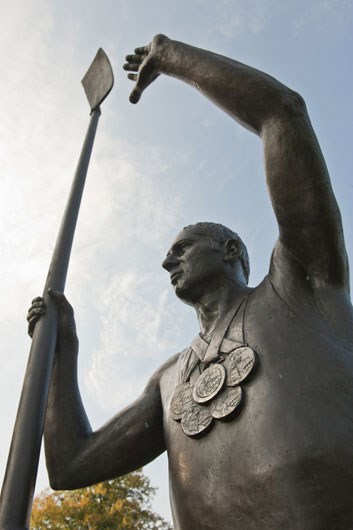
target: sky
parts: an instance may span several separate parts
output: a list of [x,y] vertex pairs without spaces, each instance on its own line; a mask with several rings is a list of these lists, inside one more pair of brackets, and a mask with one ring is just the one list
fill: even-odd
[[[80,81],[100,46],[107,52],[115,73],[115,88],[104,102],[80,213],[65,292],[74,307],[80,343],[79,382],[83,401],[93,427],[97,428],[139,395],[150,376],[168,357],[188,346],[199,330],[193,309],[176,300],[167,274],[160,266],[168,247],[181,228],[198,221],[217,221],[237,231],[247,244],[251,262],[250,285],[257,285],[268,271],[270,256],[278,231],[265,186],[260,140],[228,117],[189,86],[170,78],[160,77],[143,95],[138,105],[131,105],[127,99],[132,86],[121,67],[126,54],[147,43],[157,33],[240,60],[267,72],[303,95],[324,154],[342,215],[348,254],[353,259],[353,192],[352,167],[353,78],[351,65],[353,0],[157,0],[146,2],[139,0],[11,0],[0,4],[0,71],[2,104],[0,126],[0,254],[1,288],[0,328],[2,340],[0,382],[0,476],[4,471],[30,345],[25,318],[31,299],[42,293],[54,243],[89,118],[89,108]],[[170,520],[166,456],[162,456],[144,469],[158,490],[153,507]],[[37,492],[49,485],[42,455],[38,476]]]

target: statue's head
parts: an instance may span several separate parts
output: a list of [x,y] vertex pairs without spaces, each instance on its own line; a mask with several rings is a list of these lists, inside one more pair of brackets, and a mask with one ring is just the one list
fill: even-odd
[[226,282],[230,284],[247,284],[249,276],[249,261],[247,249],[238,234],[220,224],[205,222],[201,222],[186,227],[180,232],[170,248],[162,265],[170,274],[172,284],[178,297],[187,302],[192,304],[198,301],[210,288],[214,289]]

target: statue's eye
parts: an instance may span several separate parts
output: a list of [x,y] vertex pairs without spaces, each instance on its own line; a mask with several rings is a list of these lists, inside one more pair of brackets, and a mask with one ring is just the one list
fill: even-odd
[[174,249],[174,254],[178,256],[183,254],[184,251],[186,247],[186,245],[180,244]]
[[186,241],[183,241],[174,245],[172,251],[174,255],[179,256],[183,254],[186,249],[187,248],[191,246],[192,242],[190,241],[184,240]]
[[183,251],[187,248],[191,246],[192,242],[190,241],[183,241],[180,245],[180,246]]

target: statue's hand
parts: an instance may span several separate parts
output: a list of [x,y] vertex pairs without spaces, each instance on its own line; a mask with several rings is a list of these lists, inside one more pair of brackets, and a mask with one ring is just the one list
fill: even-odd
[[40,297],[37,297],[32,300],[32,302],[27,314],[28,328],[28,333],[30,337],[32,337],[36,324],[40,318],[45,312],[46,308],[44,300]]
[[[62,292],[53,289],[49,289],[48,293],[54,301],[58,309],[58,327],[57,346],[59,347],[63,344],[76,344],[77,342],[76,327],[74,317],[74,312],[72,307]],[[27,314],[28,326],[28,333],[32,338],[36,323],[41,317],[41,316],[45,314],[46,308],[44,300],[40,297],[34,298]]]
[[131,103],[137,103],[141,97],[142,93],[160,74],[161,59],[162,59],[165,47],[170,40],[165,36],[160,34],[155,36],[149,45],[134,49],[135,53],[126,56],[127,63],[123,65],[124,70],[137,73],[129,73],[128,78],[136,83],[130,95],[129,99]]

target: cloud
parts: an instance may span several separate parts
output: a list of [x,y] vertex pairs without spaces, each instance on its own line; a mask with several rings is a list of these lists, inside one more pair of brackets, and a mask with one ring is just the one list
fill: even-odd
[[83,200],[70,269],[68,292],[73,294],[79,327],[84,337],[82,367],[84,386],[83,392],[105,411],[114,412],[122,405],[130,401],[140,393],[148,378],[163,361],[179,349],[175,339],[178,334],[180,319],[175,313],[170,299],[173,295],[167,276],[159,266],[167,247],[165,241],[168,233],[180,224],[181,194],[175,193],[171,202],[168,174],[171,164],[162,160],[161,149],[148,142],[137,150],[115,135],[107,136],[103,129],[90,171]]
[[85,300],[85,304],[81,304],[80,311],[89,312],[110,284],[111,278],[124,271],[132,269],[140,271],[141,275],[160,269],[160,263],[166,248],[165,240],[168,233],[176,224],[180,216],[180,194],[175,193],[171,202],[166,175],[170,165],[162,162],[160,149],[148,144],[140,148],[137,154],[134,149],[115,136],[108,138],[103,133],[100,144],[97,148],[98,155],[93,162],[82,203],[73,252],[69,283],[79,299]]
[[[164,208],[168,197],[168,191],[163,185],[164,177],[170,166],[162,159],[161,148],[147,142],[144,146],[140,146],[138,151],[132,146],[127,144],[116,136],[110,137],[104,135],[100,139],[100,149],[98,157],[91,168],[91,179],[88,184],[89,192],[85,198],[86,204],[81,218],[85,228],[89,229],[89,233],[97,234],[103,224],[108,232],[104,236],[112,236],[112,240],[122,242],[133,236],[145,241],[147,236],[149,244],[156,245],[161,239],[166,231],[175,221],[180,206],[179,197],[175,197],[169,208]],[[96,211],[96,215],[91,214]]]
[[[266,27],[274,0],[235,0],[218,0],[217,7],[212,14],[212,17],[207,16],[207,23],[208,25],[207,32],[214,36],[217,34],[224,37],[229,40],[240,34],[256,34],[262,31]],[[198,4],[202,5],[209,16],[209,2],[206,0],[198,0]]]
[[331,34],[339,29],[343,31],[350,31],[353,17],[352,0],[312,0],[308,2],[304,0],[289,0],[285,2],[276,2],[272,0],[218,0],[217,8],[211,11],[210,4],[207,0],[197,0],[200,7],[200,17],[205,17],[201,25],[203,33],[207,33],[213,38],[222,36],[228,41],[238,37],[243,39],[263,33],[276,22],[278,34],[284,29],[292,30],[296,34],[306,32],[309,25],[313,34],[319,32],[323,35]]
[[222,16],[221,16],[218,24],[218,28],[223,35],[230,39],[241,33],[249,33],[256,34],[261,32],[266,26],[268,22],[268,14],[271,10],[273,2],[272,0],[251,0],[250,2],[238,1],[235,6],[232,2],[226,1],[223,10],[221,7]]
[[303,2],[296,10],[292,20],[292,25],[297,33],[302,33],[309,25],[313,34],[318,32],[327,37],[330,34],[335,33],[338,29],[341,31],[351,31],[353,17],[352,0],[316,0],[311,2]]
[[159,273],[142,275],[140,270],[131,270],[122,274],[117,274],[111,278],[98,303],[100,338],[100,347],[93,352],[85,378],[87,393],[105,409],[116,409],[137,397],[147,380],[152,374],[154,369],[174,353],[176,348],[175,333],[179,323],[170,305],[169,295],[171,291],[166,286]]

